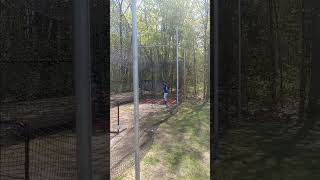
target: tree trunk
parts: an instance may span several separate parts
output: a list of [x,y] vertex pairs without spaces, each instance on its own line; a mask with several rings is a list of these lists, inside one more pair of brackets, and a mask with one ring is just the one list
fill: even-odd
[[319,34],[320,28],[320,17],[317,15],[313,14],[312,31],[312,49],[311,70],[311,82],[310,87],[309,106],[309,110],[311,114],[315,113],[319,111],[319,104],[320,80],[320,73],[319,68],[320,70],[320,60],[319,62],[320,56],[320,52],[318,48],[320,47],[320,32]]
[[269,12],[270,24],[269,28],[270,38],[270,46],[272,66],[273,68],[271,85],[271,89],[272,103],[270,104],[272,109],[275,109],[277,106],[277,88],[278,70],[278,60],[276,44],[277,39],[275,31],[277,31],[276,27],[274,21],[277,17],[274,16],[274,11],[276,12],[273,0],[269,0]]
[[208,4],[207,0],[204,0],[205,13],[204,30],[204,54],[203,71],[203,98],[204,100],[208,98],[207,96],[208,92],[207,94],[208,84],[210,83],[207,83],[207,67],[208,69],[207,62],[207,34],[208,18]]
[[242,34],[241,29],[242,31],[242,23],[241,18],[242,13],[241,4],[241,0],[238,0],[238,116],[239,120],[241,119],[242,101],[242,51]]
[[[274,32],[275,38],[275,43],[274,41],[275,47],[274,46],[275,55],[274,59],[275,67],[275,74],[276,80],[275,95],[277,99],[277,82],[279,75],[279,70],[280,72],[280,83],[279,96],[279,100],[282,107],[282,92],[283,88],[282,75],[282,64],[280,54],[280,37],[279,18],[279,0],[273,0],[274,11],[274,15],[275,25],[276,28]],[[277,103],[277,100],[273,102]],[[279,67],[280,65],[280,69]]]
[[305,110],[306,91],[306,84],[307,80],[306,65],[307,55],[306,50],[307,52],[306,45],[305,36],[304,36],[306,32],[305,31],[305,23],[304,19],[306,18],[305,13],[304,7],[304,3],[305,2],[301,1],[302,8],[301,23],[301,44],[302,54],[300,64],[300,93],[299,112],[299,116],[302,117],[303,117]]

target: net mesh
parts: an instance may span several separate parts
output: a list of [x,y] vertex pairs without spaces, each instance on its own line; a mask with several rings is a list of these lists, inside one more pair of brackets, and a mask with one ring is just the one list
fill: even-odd
[[[127,171],[130,167],[134,167],[134,135],[133,96],[132,57],[131,36],[132,32],[130,23],[130,19],[120,13],[118,4],[111,5],[111,15],[110,24],[111,33],[110,80],[110,89],[111,93],[110,106],[110,163],[111,179],[115,179]],[[141,40],[138,47],[139,71],[139,124],[140,158],[142,159],[149,149],[153,141],[155,131],[161,122],[165,121],[170,116],[163,112],[170,111],[172,115],[176,110],[176,94],[177,88],[176,84],[177,80],[176,50],[175,46],[171,45],[166,46],[148,45],[141,44]],[[183,60],[180,48],[179,53],[179,97],[182,98],[183,76]],[[162,85],[163,82],[167,83],[169,87],[168,108],[164,105]],[[122,8],[125,9],[127,5],[125,3]]]
[[[75,115],[74,76],[72,54],[72,0],[59,0],[55,1],[45,0],[25,0],[23,1],[0,1],[0,15],[2,20],[0,26],[3,37],[1,43],[2,52],[0,56],[0,73],[1,81],[0,98],[1,102],[0,107],[1,116],[0,123],[0,131],[1,135],[0,144],[0,179],[30,179],[34,180],[53,179],[77,179],[77,139],[75,128]],[[107,3],[101,0],[92,0],[90,4],[90,14],[92,77],[91,76],[92,88],[93,131],[92,140],[92,165],[94,177],[108,177],[108,138],[107,134],[108,124],[107,96],[108,92],[106,86],[108,81],[106,57],[109,53],[106,42],[108,37],[107,30],[108,24],[106,11]]]

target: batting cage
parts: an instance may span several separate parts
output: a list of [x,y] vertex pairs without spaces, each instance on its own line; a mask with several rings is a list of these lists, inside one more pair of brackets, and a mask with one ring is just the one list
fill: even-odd
[[[168,54],[173,57],[165,57],[165,51],[170,52],[175,47],[148,47],[140,45],[139,50],[139,107],[140,127],[139,125],[140,138],[141,156],[145,154],[152,142],[154,128],[155,128],[167,117],[161,117],[161,114],[165,114],[169,111],[173,113],[177,106],[177,94],[179,101],[179,105],[182,101],[183,95],[183,60],[180,58],[178,69],[178,82],[177,79],[177,63],[173,53]],[[132,66],[132,59],[128,58],[118,62],[114,61],[110,68],[111,78],[110,86],[111,88],[110,120],[111,122],[110,127],[111,169],[111,174],[113,178],[119,176],[126,169],[134,164],[134,145],[133,141],[134,137],[133,110],[133,103]],[[167,103],[168,107],[164,104],[163,83],[167,84],[169,88]],[[116,51],[119,49],[111,49],[111,51]]]
[[[0,110],[1,114],[0,125],[0,180],[6,180],[21,179],[42,180],[58,179],[65,180],[78,179],[78,162],[77,153],[79,149],[76,126],[76,103],[74,66],[77,62],[73,58],[73,28],[75,19],[72,18],[72,13],[76,7],[71,0],[64,1],[60,0],[55,1],[45,0],[25,0],[21,1],[0,1],[0,7],[1,15],[0,30],[3,34],[1,41],[0,68],[1,85],[0,94]],[[105,1],[91,1],[89,6],[90,12],[91,65],[87,67],[91,69],[91,81],[92,127],[91,145],[92,167],[92,178],[106,177],[109,173],[107,165],[108,157],[108,145],[107,126],[108,112],[106,108],[108,100],[106,96],[108,92],[106,87],[109,80],[106,72],[107,68],[106,58],[109,53],[106,42],[108,25],[105,10],[107,5]]]
[[[128,5],[123,3],[122,7],[124,12],[119,17],[119,4],[115,5],[111,4],[111,15],[110,24],[111,33],[110,84],[111,95],[110,100],[110,161],[111,179],[115,179],[123,174],[128,168],[140,166],[137,160],[136,147],[138,146],[139,150],[138,157],[141,160],[148,150],[153,142],[155,132],[159,125],[174,113],[184,97],[183,98],[184,76],[184,54],[185,50],[181,48],[177,48],[176,40],[172,42],[164,44],[160,42],[157,44],[149,44],[138,37],[138,54],[138,85],[139,91],[138,102],[139,113],[137,118],[139,119],[138,134],[135,133],[134,96],[134,76],[133,69],[134,65],[133,48],[133,39],[134,35],[131,24],[131,18],[123,15]],[[164,96],[164,83],[168,88],[167,106],[165,105]],[[135,138],[140,142],[136,144]]]

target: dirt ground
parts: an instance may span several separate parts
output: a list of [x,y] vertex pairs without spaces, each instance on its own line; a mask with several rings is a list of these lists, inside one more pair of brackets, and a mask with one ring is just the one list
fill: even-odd
[[[200,180],[210,179],[210,171],[209,167],[210,163],[210,137],[209,135],[210,131],[209,126],[210,122],[209,117],[209,104],[207,104],[192,102],[181,103],[176,113],[171,115],[168,119],[160,124],[158,128],[155,129],[152,143],[140,162],[140,175],[141,179],[164,180],[178,179],[182,180],[189,179],[202,179]],[[122,175],[117,178],[117,180],[135,180],[135,174],[134,165],[125,171]]]
[[[119,134],[111,134],[110,150],[110,155],[111,159],[110,163],[111,176],[113,180],[122,173],[125,169],[129,167],[133,164],[134,156],[134,140],[133,117],[133,103],[120,106],[119,110],[120,118],[120,125],[121,129],[127,128]],[[142,101],[139,107],[140,122],[139,126],[140,142],[140,147],[142,151],[152,142],[153,134],[153,130],[154,126],[162,120],[168,113],[173,106],[172,103],[167,109],[162,103],[158,101],[154,101],[146,100],[147,101]],[[117,130],[117,115],[118,111],[116,106],[110,110],[111,126],[111,131]],[[140,153],[143,154],[144,152]]]
[[[70,180],[77,179],[76,174],[76,136],[74,131],[70,130],[65,130],[49,135],[45,131],[43,136],[38,136],[30,140],[29,145],[29,171],[30,179],[35,180],[49,179]],[[105,174],[106,170],[110,170],[113,178],[118,175],[133,162],[133,140],[134,136],[133,121],[133,103],[121,105],[119,109],[120,119],[120,129],[128,128],[119,134],[111,133],[110,136],[111,159],[110,167],[107,167],[107,163],[110,157],[105,157],[108,149],[106,132],[100,132],[92,137],[93,168],[95,174]],[[152,141],[152,128],[159,122],[171,111],[174,106],[175,100],[170,100],[168,109],[164,106],[162,100],[145,100],[140,101],[140,141],[141,153],[143,154],[145,150]],[[16,178],[20,179],[24,179],[25,169],[25,144],[22,138],[13,145],[3,141],[10,141],[10,139],[1,138],[0,161],[1,180],[7,180]],[[117,106],[110,108],[111,131],[117,131]],[[116,101],[124,97],[128,97],[130,93],[114,96],[112,100]],[[68,96],[66,100],[57,98],[54,102],[61,105],[61,102],[71,102]],[[40,107],[32,107],[29,113],[34,113],[34,111],[38,111]],[[1,107],[3,113],[8,108]],[[29,110],[24,108],[18,108],[29,112]],[[39,104],[39,101],[36,101],[32,104]],[[45,101],[54,101],[50,99]]]
[[[76,147],[76,136],[74,132],[70,131],[65,131],[56,134],[42,137],[38,137],[30,140],[29,147],[29,180],[42,180],[46,179],[49,180],[53,179],[70,180],[77,180]],[[0,153],[1,157],[0,170],[1,168],[1,180],[24,179],[25,169],[24,162],[25,164],[25,144],[21,142],[14,145],[6,146],[2,145]],[[107,169],[107,162],[108,158],[104,156],[107,154],[106,133],[97,133],[97,135],[92,137],[92,153],[94,174],[101,175],[106,174],[104,169]]]

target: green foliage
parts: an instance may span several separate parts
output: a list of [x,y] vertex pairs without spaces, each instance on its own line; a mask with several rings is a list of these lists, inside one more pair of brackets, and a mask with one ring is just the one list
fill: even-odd
[[[209,28],[207,28],[206,37],[204,31],[203,27],[206,20],[204,15],[205,11],[205,7],[209,9],[209,5],[204,6],[204,1],[199,0],[195,1],[173,0],[147,0],[141,2],[138,6],[137,17],[138,27],[139,43],[143,45],[149,45],[170,44],[175,45],[176,41],[176,29],[179,28],[179,45],[180,43],[179,57],[183,59],[183,52],[182,48],[186,48],[186,61],[187,81],[188,87],[195,86],[194,82],[197,82],[198,87],[203,86],[203,81],[208,81],[204,75],[207,71],[208,66],[204,66],[205,63],[204,58],[204,38],[208,39],[205,46],[209,47]],[[120,48],[120,38],[128,44],[123,46],[123,48],[130,48],[131,38],[131,12],[130,7],[127,11],[120,13],[119,10],[120,2],[122,2],[123,9],[130,5],[130,1],[124,0],[123,1],[113,1],[111,20],[112,32],[111,46],[115,47],[119,52]],[[160,62],[167,63],[175,61],[176,53],[174,47],[168,47],[164,48],[156,47],[152,49],[151,54],[156,54],[158,57],[148,58],[149,61],[154,61],[159,64]],[[166,80],[174,79],[175,68],[171,68],[161,65],[161,69],[165,69],[165,72],[159,74]],[[110,69],[114,72],[111,77],[112,78],[132,79],[129,73],[126,78],[116,73],[122,73],[115,69]],[[123,14],[122,23],[122,31],[128,33],[120,35],[120,14]],[[140,54],[142,58],[147,55],[146,49],[141,48]],[[196,59],[196,70],[193,65],[194,61],[193,57],[195,53]],[[125,61],[131,61],[130,57],[124,57]],[[144,76],[152,76],[144,74],[141,78],[144,79]],[[208,54],[208,47],[205,52]],[[156,58],[160,59],[156,62]],[[196,77],[199,80],[195,81]]]

